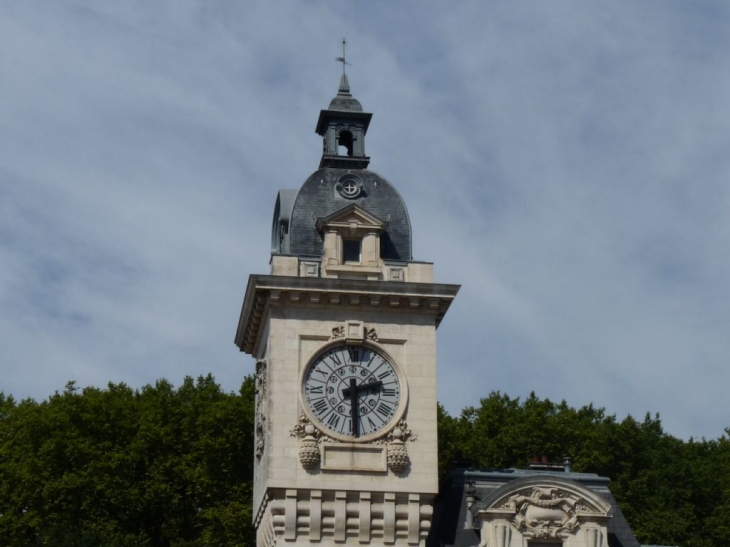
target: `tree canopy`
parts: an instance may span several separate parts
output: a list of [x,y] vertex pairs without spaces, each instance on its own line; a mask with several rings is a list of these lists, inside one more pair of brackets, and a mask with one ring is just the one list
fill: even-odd
[[477,406],[464,409],[459,417],[452,417],[439,407],[439,463],[442,476],[447,471],[449,462],[456,460],[467,461],[475,468],[523,468],[533,456],[546,456],[552,461],[561,461],[564,456],[571,456],[573,471],[594,473],[611,478],[611,490],[638,539],[645,544],[680,545],[684,547],[722,547],[730,545],[730,448],[729,431],[717,440],[680,440],[663,431],[659,416],[646,415],[642,422],[629,416],[620,421],[600,408],[589,405],[578,409],[570,407],[566,402],[555,403],[532,394],[523,401],[494,391]]
[[[78,389],[72,382],[43,402],[19,401],[0,392],[0,546],[164,547],[253,546],[255,542],[251,511],[254,415],[254,378],[247,377],[238,393],[224,393],[211,376],[196,379],[186,378],[177,389],[165,379],[137,390],[122,384],[109,384],[105,389],[91,388]],[[442,477],[453,460],[468,461],[475,468],[523,467],[534,455],[547,456],[554,462],[570,455],[575,471],[593,472],[611,478],[611,488],[640,542],[691,547],[723,547],[730,544],[730,431],[716,440],[680,440],[664,432],[659,417],[648,415],[640,422],[630,416],[621,420],[592,405],[576,408],[532,395],[523,400],[493,391],[476,406],[465,408],[459,416],[451,416],[439,406],[439,464]]]
[[12,397],[0,395],[0,544],[6,546],[180,546],[253,546],[251,520],[253,381],[247,377],[239,394],[225,394],[210,376],[196,379],[186,378],[177,390],[165,379],[136,391],[123,384],[109,384],[107,389],[87,388],[79,391],[73,383],[40,404],[28,399],[16,404]]

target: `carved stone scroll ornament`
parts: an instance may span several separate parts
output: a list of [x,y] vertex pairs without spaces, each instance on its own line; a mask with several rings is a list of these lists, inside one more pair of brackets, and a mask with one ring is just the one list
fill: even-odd
[[[335,327],[331,331],[331,340],[335,340],[345,338],[346,334],[346,328],[343,324]],[[378,342],[378,337],[375,328],[370,328],[364,329],[365,339],[375,342]]]
[[266,419],[265,406],[267,386],[267,365],[265,360],[260,360],[256,362],[255,371],[255,393],[256,397],[255,408],[255,436],[256,440],[255,453],[256,462],[260,462],[264,452],[266,439],[266,430],[265,425]]
[[527,535],[538,538],[559,538],[576,530],[580,525],[578,518],[578,511],[585,512],[590,510],[578,496],[564,491],[558,488],[534,487],[519,492],[509,498],[503,507],[516,510],[513,522],[517,529],[523,529]]
[[401,473],[405,471],[409,468],[410,464],[407,448],[405,443],[415,441],[417,437],[408,426],[406,420],[402,419],[391,432],[390,432],[378,442],[387,444],[387,464],[391,471],[395,473]]

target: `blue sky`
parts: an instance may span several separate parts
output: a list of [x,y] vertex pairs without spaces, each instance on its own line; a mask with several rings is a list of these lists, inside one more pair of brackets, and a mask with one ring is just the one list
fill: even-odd
[[317,166],[322,145],[314,132],[317,115],[337,91],[341,37],[348,37],[352,92],[374,116],[366,141],[372,168],[398,187],[410,209],[416,259],[434,261],[437,281],[464,286],[439,331],[439,398],[453,414],[496,389],[513,396],[537,395],[579,406],[593,402],[620,417],[659,413],[666,429],[677,437],[718,437],[730,423],[730,193],[728,182],[730,167],[730,7],[726,2],[620,1],[414,2],[250,2],[187,0],[110,2],[69,0],[41,3],[0,1],[0,390],[41,400],[74,379],[80,386],[122,382],[138,387],[164,377],[174,382],[211,371],[226,389],[236,390],[253,363],[232,345],[248,274],[268,272],[271,215],[278,188],[297,188]]

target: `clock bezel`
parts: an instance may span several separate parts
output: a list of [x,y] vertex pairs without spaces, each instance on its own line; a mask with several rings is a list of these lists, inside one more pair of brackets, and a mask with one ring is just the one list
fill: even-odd
[[[342,442],[351,443],[364,443],[371,442],[388,434],[402,419],[407,409],[409,397],[409,388],[407,380],[402,368],[389,352],[379,344],[369,341],[364,341],[357,343],[344,340],[335,340],[320,347],[314,352],[300,372],[299,381],[299,400],[300,408],[304,414],[310,421],[323,435]],[[314,414],[309,407],[305,392],[305,382],[310,370],[323,354],[336,348],[349,346],[356,347],[363,347],[378,354],[388,362],[395,372],[400,386],[400,398],[397,409],[390,421],[377,431],[368,435],[358,437],[343,435],[335,432],[326,427]]]

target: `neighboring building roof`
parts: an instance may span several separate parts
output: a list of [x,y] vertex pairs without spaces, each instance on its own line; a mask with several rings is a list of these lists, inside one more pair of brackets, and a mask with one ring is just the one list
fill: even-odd
[[482,470],[458,469],[451,473],[441,488],[435,504],[432,528],[428,542],[428,547],[472,547],[480,543],[479,530],[472,526],[473,517],[467,506],[467,488],[477,503],[488,498],[490,494],[511,481],[528,477],[545,476],[571,481],[589,489],[605,500],[612,508],[612,515],[608,527],[608,547],[641,547],[622,513],[608,487],[609,479],[588,473],[576,473],[557,470],[551,471],[509,469],[495,470]]

